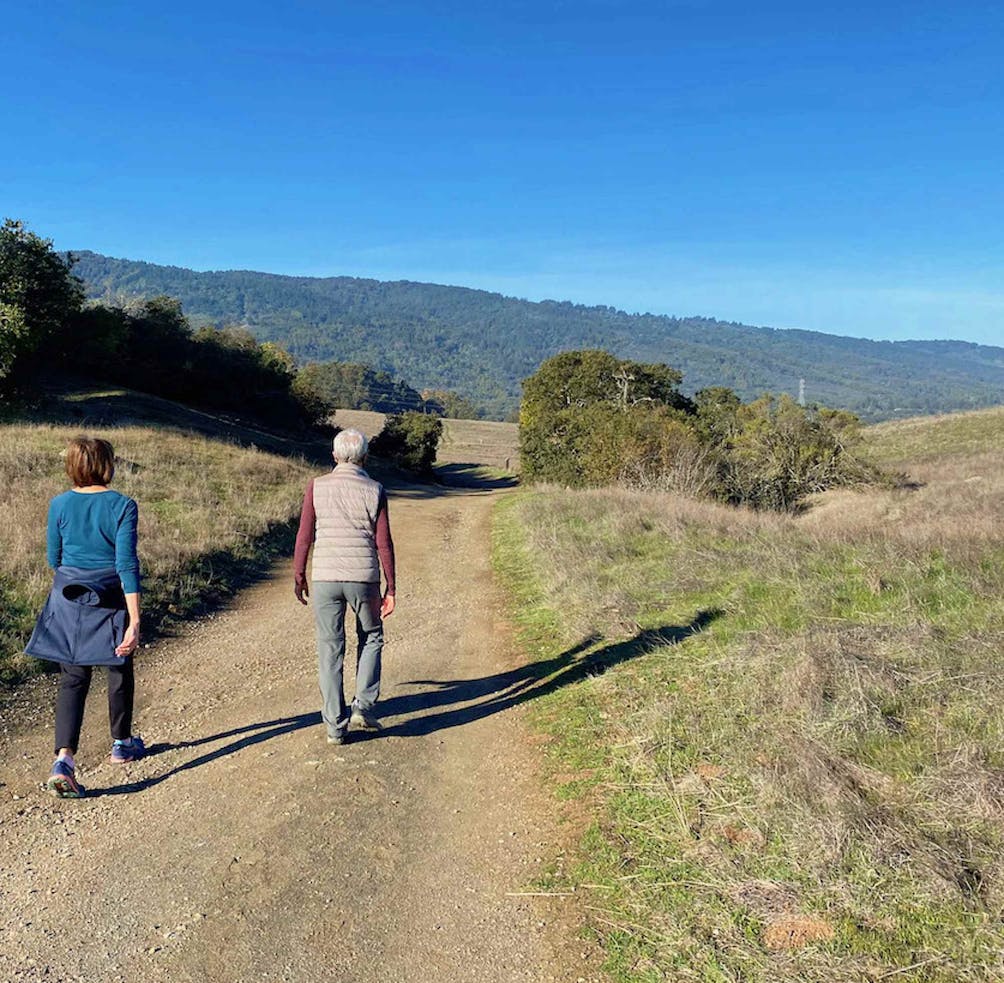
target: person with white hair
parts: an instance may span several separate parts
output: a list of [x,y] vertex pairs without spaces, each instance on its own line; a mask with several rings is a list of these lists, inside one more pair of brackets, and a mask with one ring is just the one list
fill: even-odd
[[[374,710],[379,697],[383,640],[383,619],[392,614],[395,606],[395,563],[385,489],[362,469],[368,452],[367,437],[356,429],[344,429],[335,436],[333,444],[334,470],[310,481],[306,489],[294,553],[295,596],[304,606],[312,598],[316,625],[319,681],[322,700],[322,715],[330,744],[344,744],[350,727],[368,730],[381,729]],[[343,667],[345,651],[345,618],[348,607],[355,613],[358,641],[355,695],[350,705],[346,704],[343,686]],[[308,553],[313,553],[310,583],[306,574]],[[381,594],[380,567],[386,583]]]

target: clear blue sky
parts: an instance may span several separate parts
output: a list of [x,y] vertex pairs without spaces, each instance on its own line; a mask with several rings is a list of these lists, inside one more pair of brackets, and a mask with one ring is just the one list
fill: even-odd
[[991,2],[618,2],[611,0],[316,3],[29,2],[5,5],[0,66],[0,213],[24,219],[58,246],[206,269],[242,268],[315,275],[348,274],[475,285],[533,299],[548,297],[680,315],[692,314],[878,338],[945,337],[1004,344],[1004,8]]

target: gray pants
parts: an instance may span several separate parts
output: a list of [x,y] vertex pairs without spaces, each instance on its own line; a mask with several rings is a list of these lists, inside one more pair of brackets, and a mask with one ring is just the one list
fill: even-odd
[[322,699],[322,716],[330,736],[343,735],[349,724],[349,710],[345,701],[343,687],[343,667],[345,651],[345,617],[347,605],[355,612],[358,641],[355,705],[365,710],[372,708],[379,696],[383,639],[383,628],[380,612],[380,583],[314,581],[310,588],[316,623],[319,681]]

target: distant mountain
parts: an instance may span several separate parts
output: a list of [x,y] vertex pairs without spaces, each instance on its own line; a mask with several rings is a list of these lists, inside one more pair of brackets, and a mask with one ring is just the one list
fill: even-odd
[[615,309],[553,301],[531,302],[479,290],[406,281],[387,282],[349,277],[309,278],[244,271],[201,272],[80,252],[75,267],[91,298],[110,299],[167,294],[180,299],[193,320],[246,324],[260,339],[281,342],[301,361],[333,359],[365,363],[398,376],[416,388],[455,389],[501,417],[518,405],[521,382],[548,356],[572,348],[604,348],[623,358],[668,363],[684,372],[684,389],[690,393],[708,385],[726,385],[748,399],[767,391],[796,394],[803,378],[807,400],[854,410],[867,420],[982,407],[1004,402],[1004,348],[951,341],[876,342],[807,331],[755,327],[710,319],[628,314]]

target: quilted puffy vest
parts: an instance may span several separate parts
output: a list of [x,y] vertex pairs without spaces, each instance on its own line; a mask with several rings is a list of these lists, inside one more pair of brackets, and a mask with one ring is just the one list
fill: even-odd
[[360,466],[341,461],[332,472],[314,480],[313,497],[315,516],[315,530],[312,560],[312,580],[373,583],[381,581],[375,541],[375,525],[383,490],[381,485],[369,477]]

